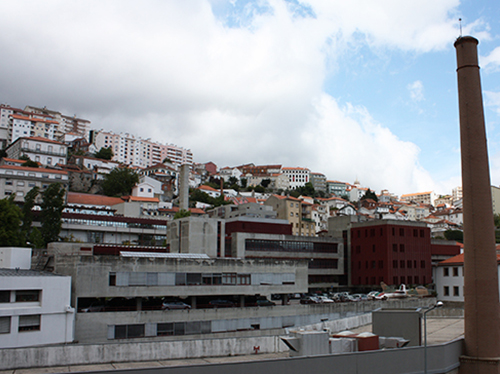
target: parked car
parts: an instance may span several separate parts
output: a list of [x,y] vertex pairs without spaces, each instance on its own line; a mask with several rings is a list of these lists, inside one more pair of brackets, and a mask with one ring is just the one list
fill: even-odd
[[215,308],[222,308],[235,307],[235,303],[229,300],[220,299],[216,299],[209,302],[209,306]]
[[257,306],[275,306],[276,304],[275,302],[265,299],[258,299],[256,302]]
[[164,301],[162,304],[162,309],[165,310],[183,309],[184,310],[191,309],[191,306],[183,302],[179,301]]
[[334,299],[333,301],[332,299],[325,296],[317,296],[316,298],[318,299],[320,303],[334,303]]
[[320,304],[319,299],[313,296],[305,296],[300,300],[300,304]]

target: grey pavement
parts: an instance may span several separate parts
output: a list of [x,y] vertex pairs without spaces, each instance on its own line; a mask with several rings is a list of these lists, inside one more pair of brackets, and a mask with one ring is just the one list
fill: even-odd
[[[0,371],[0,374],[31,374],[54,373],[65,373],[95,371],[108,371],[128,369],[153,368],[179,366],[199,365],[230,362],[238,362],[284,358],[289,357],[288,351],[283,353],[259,354],[240,356],[211,357],[203,358],[166,360],[139,362],[117,363],[110,364],[62,366],[60,367],[23,369]],[[464,330],[464,322],[463,318],[427,318],[427,339],[428,345],[438,344],[447,342],[463,336]],[[367,332],[372,332],[372,324],[350,330],[356,333]]]

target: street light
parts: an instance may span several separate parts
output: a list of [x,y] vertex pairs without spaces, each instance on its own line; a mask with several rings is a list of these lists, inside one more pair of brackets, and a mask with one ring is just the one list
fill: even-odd
[[427,374],[427,332],[426,317],[427,313],[434,309],[439,308],[443,306],[443,302],[439,301],[435,304],[435,305],[429,308],[423,313],[424,317],[424,373]]

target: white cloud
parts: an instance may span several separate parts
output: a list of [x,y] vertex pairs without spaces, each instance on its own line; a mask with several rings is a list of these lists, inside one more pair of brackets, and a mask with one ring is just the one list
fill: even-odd
[[[349,46],[363,45],[375,49],[397,49],[419,53],[446,48],[457,35],[457,23],[453,15],[459,0],[405,2],[394,0],[310,1],[310,14],[297,17],[283,1],[275,0],[256,2],[269,10],[261,12],[246,9],[244,27],[229,27],[212,12],[211,3],[202,0],[182,1],[115,1],[38,1],[6,2],[0,17],[0,49],[4,57],[0,62],[0,101],[43,106],[88,118],[95,128],[129,132],[163,142],[174,143],[192,150],[196,161],[214,161],[222,166],[251,162],[304,166],[326,174],[331,179],[360,180],[374,188],[388,188],[400,193],[429,189],[434,182],[418,163],[419,150],[415,144],[398,139],[388,128],[376,123],[363,108],[342,104],[322,91],[329,69]],[[409,88],[414,100],[423,100],[422,83],[417,81]]]
[[481,58],[480,60],[483,67],[484,68],[490,71],[498,71],[500,68],[500,47],[497,47],[487,56]]
[[409,90],[410,98],[415,102],[419,102],[424,100],[425,99],[424,94],[424,90],[423,83],[419,80],[416,81],[408,85],[407,88]]
[[499,116],[500,114],[500,92],[484,91],[486,105],[487,107],[491,107],[494,111],[496,111]]

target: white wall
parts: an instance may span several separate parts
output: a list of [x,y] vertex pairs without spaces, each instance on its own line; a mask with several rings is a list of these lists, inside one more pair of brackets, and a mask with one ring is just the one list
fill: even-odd
[[13,269],[17,268],[24,269],[31,269],[31,254],[32,252],[31,248],[7,247],[0,247],[0,268],[7,269]]
[[[0,303],[0,317],[11,317],[11,323],[10,334],[0,334],[0,348],[24,347],[71,342],[74,340],[74,309],[70,307],[71,277],[67,276],[47,275],[15,275],[11,276],[5,275],[0,278],[0,290],[5,291],[28,290],[41,290],[40,300],[31,302],[16,302],[13,295],[10,303]],[[21,315],[41,315],[40,330],[18,332],[19,319]],[[32,271],[20,270],[24,273]]]

